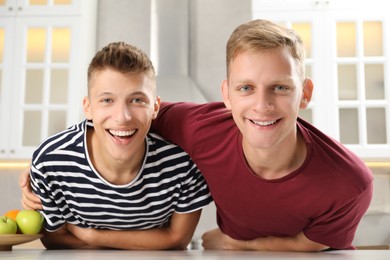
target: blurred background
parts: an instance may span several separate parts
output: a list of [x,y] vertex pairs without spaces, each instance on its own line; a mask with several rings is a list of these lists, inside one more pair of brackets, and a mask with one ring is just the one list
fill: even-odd
[[[44,138],[84,119],[81,102],[86,93],[86,74],[88,64],[95,52],[110,42],[123,41],[136,45],[148,54],[156,67],[158,76],[158,93],[164,101],[181,101],[204,102],[221,100],[220,85],[225,76],[225,44],[232,31],[240,24],[256,18],[269,19],[295,29],[302,36],[306,49],[306,74],[314,80],[314,97],[308,109],[302,112],[301,116],[344,144],[359,155],[373,171],[375,176],[375,189],[374,198],[370,208],[359,227],[355,241],[355,245],[390,245],[390,137],[389,88],[390,22],[386,11],[390,4],[383,0],[182,0],[0,0],[0,193],[5,199],[0,200],[0,213],[13,208],[20,208],[20,192],[17,182],[20,171],[26,167],[33,151]],[[215,227],[215,209],[212,204],[204,212],[194,238],[198,239],[205,230]]]

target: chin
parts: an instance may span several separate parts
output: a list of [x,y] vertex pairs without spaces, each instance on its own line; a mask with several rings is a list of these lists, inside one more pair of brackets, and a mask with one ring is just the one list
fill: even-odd
[[113,159],[119,162],[121,161],[123,162],[130,161],[132,158],[129,156],[127,155],[130,155],[130,152],[126,151],[123,151],[123,152],[119,154],[113,155],[112,156]]

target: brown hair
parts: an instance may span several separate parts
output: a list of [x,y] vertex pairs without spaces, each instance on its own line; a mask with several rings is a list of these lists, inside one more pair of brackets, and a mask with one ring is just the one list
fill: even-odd
[[227,76],[229,76],[229,65],[239,53],[246,51],[251,51],[255,52],[263,50],[282,48],[287,48],[290,52],[292,56],[296,61],[298,66],[300,75],[304,78],[304,65],[305,53],[303,44],[301,39],[294,30],[282,26],[266,20],[257,19],[241,25],[234,30],[229,39],[226,46],[226,58]]
[[104,70],[109,68],[125,74],[136,73],[144,73],[148,74],[151,78],[155,78],[155,71],[152,63],[147,55],[143,51],[132,45],[121,42],[113,42],[104,47],[98,52],[96,53],[89,66],[88,71],[88,87],[95,72]]

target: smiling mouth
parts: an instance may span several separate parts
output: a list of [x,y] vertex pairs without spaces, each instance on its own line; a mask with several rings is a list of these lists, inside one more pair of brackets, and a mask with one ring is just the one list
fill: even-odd
[[137,130],[128,131],[124,131],[114,130],[109,129],[108,132],[113,136],[119,138],[128,138],[134,135],[137,131]]
[[280,120],[266,121],[260,121],[250,120],[252,123],[260,126],[269,126],[274,124],[278,122]]

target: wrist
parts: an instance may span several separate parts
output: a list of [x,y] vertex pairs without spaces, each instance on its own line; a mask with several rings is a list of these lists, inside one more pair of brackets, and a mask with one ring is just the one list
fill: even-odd
[[226,238],[226,244],[225,244],[227,249],[232,250],[244,250],[242,251],[249,250],[253,250],[251,245],[252,241],[250,240],[242,240],[234,239],[230,237],[229,236],[227,240]]

